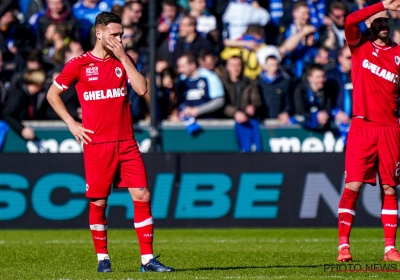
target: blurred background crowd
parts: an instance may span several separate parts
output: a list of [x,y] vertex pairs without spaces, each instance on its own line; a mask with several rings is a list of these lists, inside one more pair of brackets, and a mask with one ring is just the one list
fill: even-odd
[[[187,121],[192,124],[198,119],[233,119],[239,132],[256,133],[260,122],[266,119],[277,119],[282,125],[299,124],[308,129],[320,131],[334,130],[345,134],[348,129],[352,108],[351,55],[345,40],[344,27],[346,15],[373,3],[368,0],[309,0],[305,1],[281,0],[165,0],[157,2],[156,39],[156,90],[157,108],[150,108],[150,93],[140,98],[130,88],[129,95],[134,122],[150,119],[150,110],[156,110],[157,121]],[[53,120],[59,118],[48,104],[45,97],[47,89],[69,60],[83,54],[94,46],[94,21],[97,14],[103,11],[111,11],[121,16],[124,32],[122,40],[127,52],[136,62],[138,70],[148,79],[150,74],[149,47],[148,0],[0,0],[0,118],[27,140],[35,138],[33,129],[23,126],[22,120]],[[68,110],[78,122],[81,118],[80,104],[73,86],[61,96]],[[390,14],[393,40],[400,44],[400,15],[396,12]],[[362,33],[369,34],[363,22],[360,26]]]

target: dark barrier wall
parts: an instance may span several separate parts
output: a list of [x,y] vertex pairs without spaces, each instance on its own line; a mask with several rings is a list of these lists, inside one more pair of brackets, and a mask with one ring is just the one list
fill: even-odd
[[[257,154],[234,154],[143,154],[147,168],[152,198],[153,215],[158,227],[314,227],[336,226],[337,207],[343,186],[343,154],[273,154],[269,153]],[[85,196],[85,185],[82,154],[0,154],[0,228],[87,228],[88,205]],[[361,195],[357,209],[356,226],[380,226],[380,205],[379,188],[366,185]],[[110,197],[108,217],[110,227],[133,227],[133,205],[126,190],[115,190]]]

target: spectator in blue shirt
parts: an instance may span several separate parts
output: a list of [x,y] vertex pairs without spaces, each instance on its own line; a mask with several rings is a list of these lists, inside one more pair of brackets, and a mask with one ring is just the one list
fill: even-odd
[[[94,24],[96,16],[100,13],[104,11],[111,11],[113,0],[80,0],[72,7],[74,17],[78,20],[80,33],[81,38],[89,39],[90,35],[90,31]],[[83,43],[86,49],[90,48],[88,40]]]
[[186,52],[179,57],[177,62],[178,66],[178,71],[180,75],[179,81],[177,87],[177,108],[173,113],[176,119],[179,109],[179,115],[181,119],[193,118],[214,118],[218,116],[218,113],[224,104],[224,90],[222,82],[214,72],[204,69],[199,67],[198,61],[195,55],[190,52]]

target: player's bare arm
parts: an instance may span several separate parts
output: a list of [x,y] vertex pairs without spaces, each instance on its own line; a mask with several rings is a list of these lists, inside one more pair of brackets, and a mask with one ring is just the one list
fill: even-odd
[[110,36],[107,40],[107,46],[113,53],[116,58],[121,61],[126,71],[132,87],[138,95],[142,96],[146,94],[147,90],[147,82],[141,73],[139,73],[125,52],[122,42],[113,36]]
[[92,130],[82,127],[84,126],[80,123],[75,121],[71,115],[68,112],[60,96],[63,91],[53,84],[50,88],[47,94],[47,100],[54,110],[58,115],[67,125],[70,131],[77,141],[80,143],[88,144],[91,140],[87,133],[95,134]]
[[380,13],[386,10],[399,11],[400,9],[400,0],[385,0],[385,1],[374,4],[349,14],[346,18],[345,25],[345,34],[347,42],[351,46],[356,46],[360,42],[361,38],[361,33],[359,29],[358,24],[365,21],[368,27],[371,23],[375,17],[379,16],[379,12]]

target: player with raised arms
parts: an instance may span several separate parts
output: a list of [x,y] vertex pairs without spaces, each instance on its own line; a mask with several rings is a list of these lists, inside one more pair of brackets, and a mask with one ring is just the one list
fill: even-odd
[[[337,260],[341,262],[352,261],[349,238],[356,211],[356,203],[363,183],[376,185],[376,178],[378,173],[382,199],[381,218],[384,230],[384,261],[400,261],[400,255],[395,246],[398,217],[398,205],[396,187],[399,183],[400,163],[400,135],[399,120],[397,115],[398,107],[398,87],[400,71],[400,47],[389,38],[389,18],[386,10],[399,11],[400,0],[385,0],[352,13],[347,16],[345,23],[345,36],[352,55],[353,111],[352,121],[347,142],[345,164],[345,187],[339,203],[338,216],[339,250]],[[364,21],[371,32],[369,37],[363,36],[360,31],[358,25]]]

